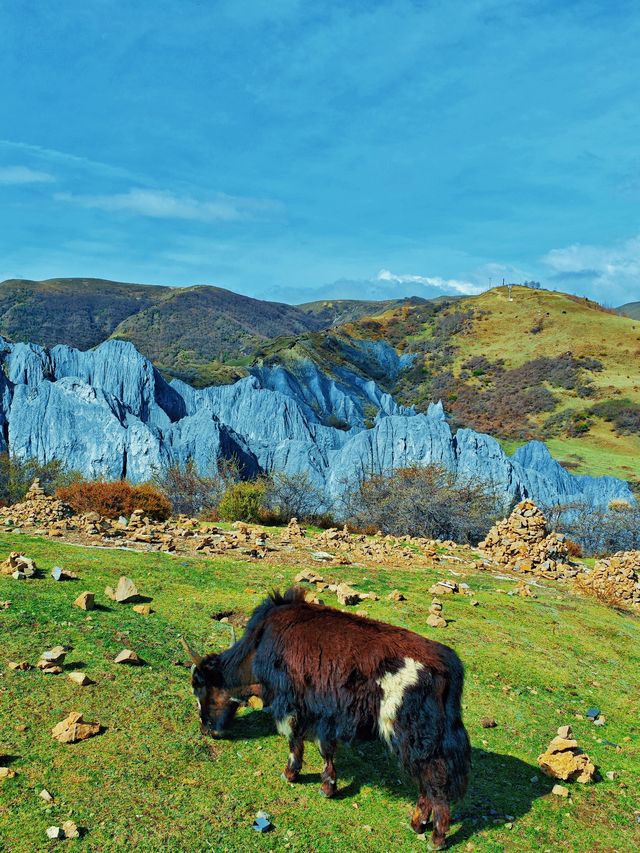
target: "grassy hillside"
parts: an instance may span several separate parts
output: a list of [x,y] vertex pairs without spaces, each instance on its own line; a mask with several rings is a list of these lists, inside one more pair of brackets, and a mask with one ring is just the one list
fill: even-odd
[[419,297],[407,297],[402,299],[381,301],[369,300],[323,300],[300,304],[299,308],[317,319],[323,328],[327,328],[359,320],[362,317],[387,311],[406,305],[419,305],[428,301]]
[[[498,436],[509,450],[531,437],[546,440],[552,452],[574,471],[597,474],[614,474],[630,480],[640,480],[640,323],[601,308],[596,303],[560,293],[514,286],[510,300],[507,288],[497,288],[478,296],[441,304],[407,305],[349,323],[332,331],[332,344],[311,334],[293,346],[285,342],[273,343],[267,357],[291,362],[297,356],[313,357],[326,370],[341,362],[352,338],[387,339],[398,351],[414,354],[413,366],[396,378],[371,375],[401,402],[424,410],[431,401],[442,399],[454,425],[471,427]],[[359,371],[366,373],[366,365],[360,364]]]
[[129,340],[164,372],[196,384],[208,384],[214,381],[230,381],[243,371],[230,369],[248,364],[255,349],[263,341],[281,335],[298,335],[320,326],[320,321],[294,306],[249,298],[221,288],[204,286],[173,290],[161,303],[152,306],[124,320],[113,333],[113,337]]
[[[310,743],[300,784],[289,785],[280,778],[288,748],[266,712],[242,711],[228,740],[212,740],[201,737],[187,669],[174,663],[184,657],[177,636],[185,634],[197,649],[224,649],[228,639],[227,628],[212,621],[212,613],[231,609],[241,621],[273,585],[287,586],[300,566],[271,567],[228,559],[199,559],[118,551],[117,559],[101,550],[67,546],[46,540],[1,534],[0,551],[24,550],[47,571],[57,564],[80,574],[79,582],[55,583],[49,577],[19,583],[0,575],[0,600],[12,600],[7,610],[0,610],[0,754],[16,776],[0,782],[0,849],[20,853],[49,849],[45,829],[71,818],[85,831],[81,840],[64,843],[67,850],[151,851],[252,850],[336,851],[424,850],[425,841],[413,835],[408,824],[416,793],[380,744],[341,747],[338,757],[339,796],[328,802],[318,794],[321,760]],[[330,576],[356,582],[359,588],[377,592],[382,600],[365,604],[371,616],[418,631],[455,647],[466,663],[465,720],[472,741],[474,769],[466,802],[456,808],[450,839],[454,851],[597,850],[601,853],[639,849],[640,828],[635,818],[640,737],[635,699],[640,678],[640,626],[637,618],[575,596],[557,583],[537,587],[535,600],[506,595],[516,582],[494,577],[467,561],[455,562],[457,578],[470,584],[481,606],[471,607],[467,596],[448,596],[444,604],[448,628],[426,628],[429,585],[449,573],[417,556],[412,568],[383,568],[331,567]],[[537,757],[564,723],[572,723],[578,742],[600,769],[601,780],[587,787],[571,782],[569,800],[551,795],[552,782],[537,768]],[[82,689],[62,675],[7,670],[8,660],[36,662],[41,652],[59,643],[70,647],[64,668],[86,672],[96,684]],[[104,598],[102,590],[122,573],[132,576],[156,612],[146,617]],[[64,746],[51,739],[50,729],[73,710],[105,727],[101,736]],[[118,666],[111,661],[124,646],[136,650],[148,665],[137,669]],[[95,590],[101,607],[89,614],[71,606],[80,589]],[[270,813],[275,829],[265,837],[252,832],[251,823],[261,808]],[[600,729],[583,718],[587,708],[596,705],[607,719]],[[385,599],[394,588],[408,598],[398,605]],[[481,718],[494,717],[497,728],[482,729]],[[47,806],[38,795],[45,787],[55,801]]]
[[123,319],[160,301],[171,288],[119,283],[94,279],[50,279],[45,281],[7,280],[0,284],[0,334],[14,341],[27,341],[46,346],[66,344],[83,349],[91,348],[107,338]]
[[[550,449],[576,471],[616,474],[627,479],[640,479],[640,416],[640,352],[640,323],[603,310],[593,302],[559,293],[514,287],[511,302],[506,289],[500,288],[458,303],[407,340],[406,346],[416,351],[428,370],[436,365],[436,387],[459,422],[507,438],[522,440],[533,437],[547,439]],[[429,345],[447,324],[453,331],[433,353]],[[618,416],[620,408],[631,413],[627,420]]]

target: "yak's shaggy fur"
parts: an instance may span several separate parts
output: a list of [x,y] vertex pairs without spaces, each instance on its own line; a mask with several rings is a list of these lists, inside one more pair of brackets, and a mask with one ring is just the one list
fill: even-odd
[[266,704],[270,705],[277,727],[289,740],[290,756],[283,776],[293,782],[301,770],[305,738],[315,740],[325,761],[321,790],[327,797],[335,794],[337,778],[333,762],[338,742],[381,737],[419,785],[419,798],[411,823],[415,831],[422,832],[433,813],[435,847],[443,846],[450,819],[450,801],[462,798],[466,789],[470,764],[470,744],[460,715],[464,668],[454,650],[407,630],[306,601],[302,590],[294,588],[283,595],[274,593],[254,611],[242,639],[221,655],[207,655],[193,670],[193,686],[200,703],[203,727],[220,731],[231,718],[239,701],[250,693],[261,693]]

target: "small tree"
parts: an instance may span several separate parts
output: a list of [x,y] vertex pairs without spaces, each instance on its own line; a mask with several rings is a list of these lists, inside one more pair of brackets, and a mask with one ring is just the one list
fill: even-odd
[[206,476],[199,473],[191,458],[184,465],[176,464],[170,466],[154,477],[154,484],[169,498],[174,513],[194,516],[209,511],[217,506],[229,485],[238,480],[238,465],[236,460],[221,460],[216,475]]
[[270,510],[282,521],[287,522],[293,517],[301,519],[308,519],[316,517],[321,511],[323,500],[322,492],[313,484],[307,472],[291,474],[283,472],[276,472],[269,479],[265,495],[265,501]]
[[36,478],[40,480],[40,484],[47,494],[53,494],[58,488],[69,485],[82,479],[81,475],[74,471],[67,471],[60,460],[53,460],[47,463],[42,463],[35,459],[21,460],[15,457],[10,457],[8,453],[2,453],[0,457],[0,502],[6,505],[22,501],[30,485]]
[[265,503],[267,485],[266,481],[260,479],[235,483],[228,487],[219,503],[218,510],[220,518],[226,521],[242,521],[254,523],[258,523],[264,520],[267,513]]

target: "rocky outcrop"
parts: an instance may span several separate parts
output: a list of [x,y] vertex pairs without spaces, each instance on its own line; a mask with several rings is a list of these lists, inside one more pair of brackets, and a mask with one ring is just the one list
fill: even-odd
[[[86,353],[61,345],[48,350],[29,344],[12,344],[0,339],[0,450],[7,449],[18,458],[59,459],[68,467],[91,477],[118,478],[124,476],[139,483],[167,465],[193,459],[201,473],[213,472],[220,458],[237,458],[247,476],[263,471],[307,472],[312,483],[324,493],[327,507],[337,512],[346,484],[366,475],[404,466],[436,463],[456,472],[460,479],[481,479],[491,483],[506,504],[528,497],[545,506],[564,501],[584,501],[603,506],[616,498],[634,503],[627,484],[612,477],[598,478],[571,475],[554,461],[542,443],[531,442],[509,459],[493,438],[464,428],[453,435],[440,404],[432,405],[425,415],[400,407],[374,383],[346,370],[342,376],[326,377],[314,366],[307,376],[289,374],[284,368],[264,368],[232,385],[195,389],[177,380],[169,384],[129,343],[112,340]],[[389,346],[376,343],[374,354],[366,352],[366,358],[377,358],[381,370],[399,371],[404,365]],[[374,427],[366,428],[363,422],[372,420],[367,407],[376,413]]]

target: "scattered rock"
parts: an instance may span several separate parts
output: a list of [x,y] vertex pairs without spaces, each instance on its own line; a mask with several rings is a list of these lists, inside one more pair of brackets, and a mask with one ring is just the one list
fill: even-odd
[[253,823],[252,827],[256,832],[265,833],[275,828],[270,819],[270,815],[264,811],[259,811],[256,815],[256,817]]
[[312,570],[308,569],[300,572],[294,577],[294,583],[297,584],[303,582],[314,584],[324,584],[325,582],[324,578]]
[[403,593],[402,593],[396,589],[391,592],[387,597],[389,601],[398,602],[405,601],[406,599]]
[[66,655],[66,651],[64,647],[60,645],[58,645],[49,650],[42,653],[41,658],[43,661],[47,661],[53,663],[63,663]]
[[56,581],[76,580],[80,577],[74,573],[64,569],[58,566],[53,568],[51,574],[52,578]]
[[63,831],[60,827],[56,826],[51,826],[46,830],[46,834],[49,839],[54,840],[62,839],[64,836]]
[[587,710],[586,714],[586,718],[591,721],[595,721],[600,715],[600,709],[596,707],[592,707]]
[[605,775],[608,780],[613,781],[617,778],[617,773],[614,771],[608,771]]
[[54,727],[51,732],[53,738],[62,743],[73,743],[79,741],[85,740],[100,733],[100,723],[90,722],[83,721],[82,713],[72,712],[63,720]]
[[146,616],[150,615],[154,612],[152,608],[147,604],[140,604],[132,606],[132,609],[137,613]]
[[74,602],[74,606],[75,606],[86,611],[93,610],[95,607],[95,595],[93,592],[83,591]]
[[454,594],[459,592],[458,584],[452,581],[445,580],[439,581],[429,589],[429,593],[435,595],[450,594]]
[[592,781],[595,774],[595,767],[586,754],[581,751],[576,741],[570,737],[564,737],[568,728],[571,735],[571,727],[563,726],[558,731],[558,735],[553,739],[544,753],[538,757],[538,762],[544,773],[550,777],[570,781],[577,781],[584,784]]
[[0,767],[0,780],[5,779],[10,779],[15,777],[15,771],[8,767]]
[[565,798],[569,798],[569,789],[559,784],[555,784],[552,789],[551,793],[558,796]]
[[26,661],[15,662],[10,660],[7,667],[12,670],[23,671],[27,671],[32,668],[30,663]]
[[136,666],[141,666],[143,662],[136,652],[128,649],[123,649],[114,659],[114,663],[131,665]]
[[63,667],[45,660],[41,660],[37,663],[37,667],[45,674],[59,674],[63,672]]
[[126,603],[138,598],[139,594],[137,587],[131,579],[125,576],[121,576],[115,589],[108,586],[105,589],[105,595],[119,603]]
[[78,671],[68,672],[68,678],[75,683],[80,686],[87,686],[95,683],[91,678],[84,673]]
[[335,556],[325,551],[318,551],[312,553],[312,559],[321,562],[325,562],[332,561]]
[[482,728],[487,729],[493,728],[497,727],[497,723],[495,719],[487,717],[482,717],[481,722]]
[[342,583],[337,586],[336,593],[338,603],[344,606],[351,606],[359,604],[363,599],[362,594],[358,592],[345,583]]
[[46,789],[42,789],[39,794],[39,797],[43,800],[48,803],[52,803],[54,802],[54,798],[53,797]]
[[75,839],[80,837],[80,832],[76,824],[72,820],[68,820],[62,823],[62,829],[66,838],[71,839]]

